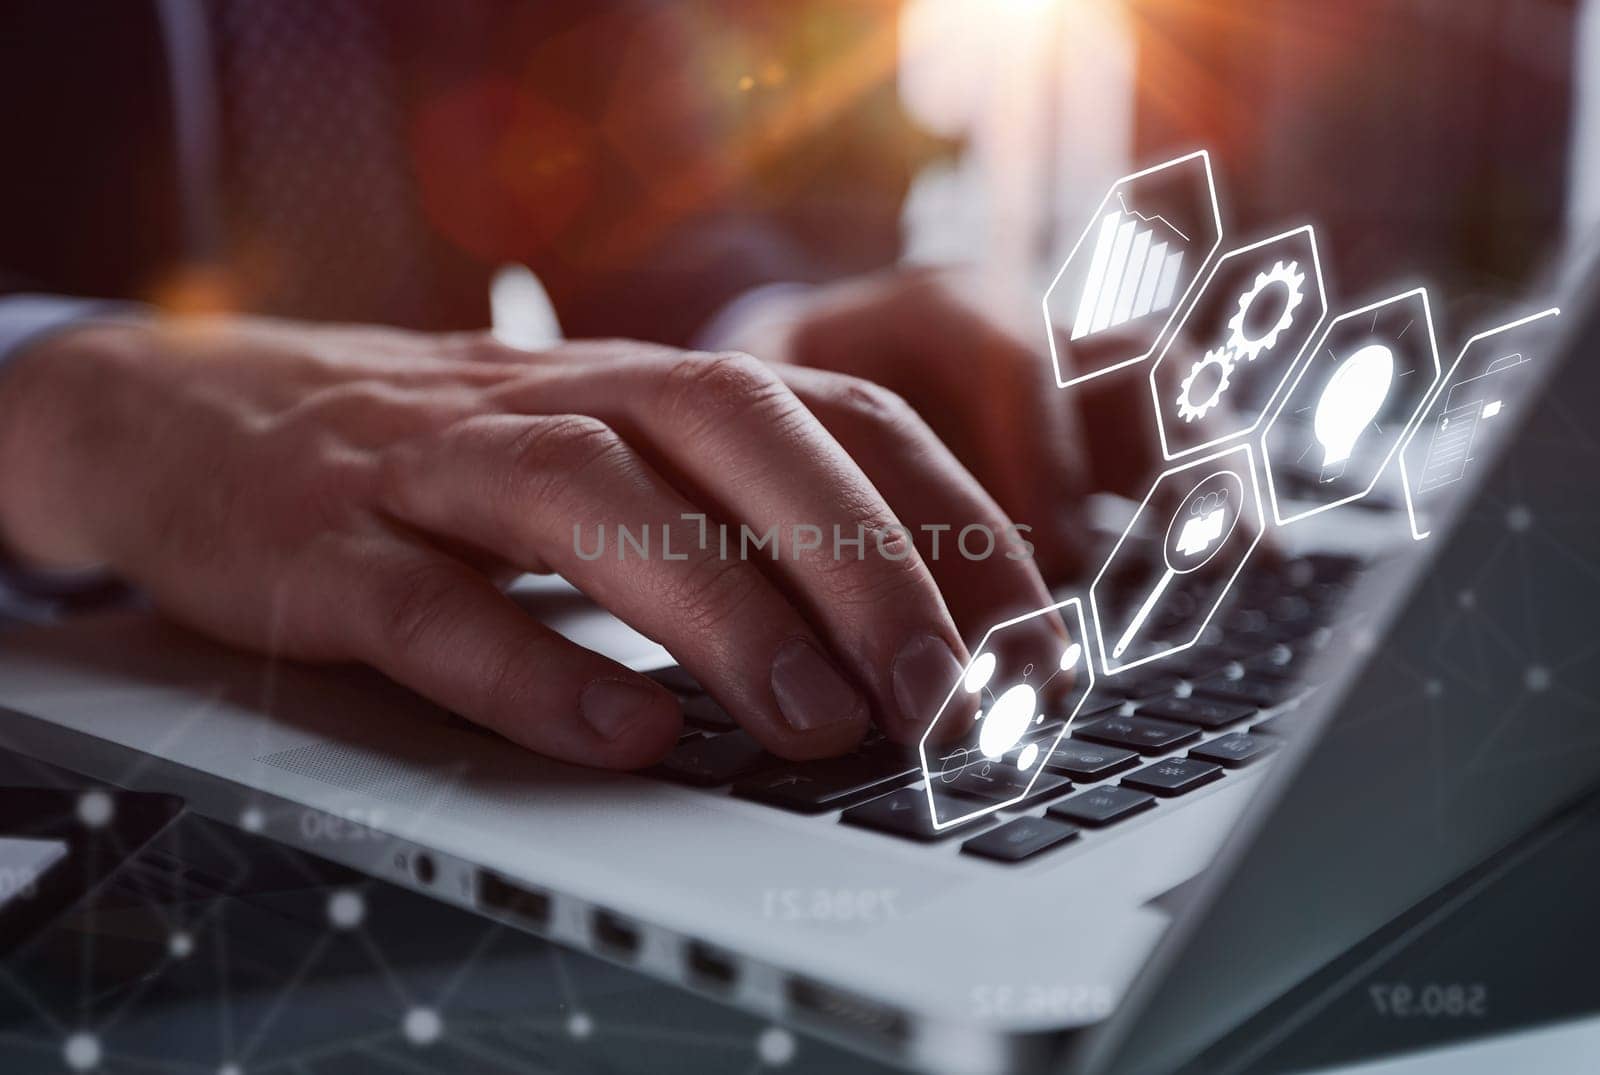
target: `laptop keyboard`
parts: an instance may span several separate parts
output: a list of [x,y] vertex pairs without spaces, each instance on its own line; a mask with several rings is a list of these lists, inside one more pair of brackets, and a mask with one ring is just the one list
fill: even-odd
[[[916,751],[873,736],[851,755],[815,761],[792,763],[766,752],[679,667],[649,673],[683,700],[687,731],[674,752],[645,775],[699,790],[870,832],[886,839],[927,844],[959,839],[963,855],[1000,865],[1028,862],[1101,835],[1133,817],[1174,809],[1193,791],[1221,782],[1269,756],[1295,728],[1297,704],[1309,687],[1301,677],[1309,661],[1336,636],[1333,622],[1359,562],[1341,557],[1321,556],[1295,560],[1243,579],[1231,607],[1193,648],[1095,687],[1066,736],[1043,762],[1037,780],[1024,800],[964,824],[934,831]],[[957,815],[983,803],[1011,800],[1025,789],[1008,767],[998,766],[985,775],[972,768],[933,793],[949,802],[942,816]],[[1032,737],[1048,741],[1060,732],[1060,720],[1035,730]]]

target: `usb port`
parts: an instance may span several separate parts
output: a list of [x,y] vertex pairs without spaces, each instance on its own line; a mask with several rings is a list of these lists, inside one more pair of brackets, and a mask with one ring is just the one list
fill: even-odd
[[897,1047],[903,1046],[909,1037],[909,1024],[904,1014],[896,1009],[838,989],[802,978],[790,978],[785,986],[788,1010],[793,1014],[822,1027],[870,1036],[885,1044]]
[[521,924],[543,930],[549,926],[552,900],[548,894],[515,884],[487,871],[479,871],[477,888],[477,901],[481,909],[501,914]]
[[597,908],[592,915],[592,933],[596,946],[607,954],[617,958],[632,959],[637,955],[640,945],[640,933],[633,924],[615,913]]
[[693,941],[688,944],[685,951],[685,964],[690,984],[709,991],[724,993],[731,991],[737,982],[738,970],[735,960],[728,954],[701,942]]

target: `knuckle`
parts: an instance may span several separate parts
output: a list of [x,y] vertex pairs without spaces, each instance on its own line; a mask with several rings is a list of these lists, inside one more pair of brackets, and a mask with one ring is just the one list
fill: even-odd
[[641,464],[627,443],[605,423],[589,416],[575,415],[537,420],[515,437],[510,449],[510,468],[507,479],[519,496],[528,496],[558,513],[570,514],[576,520],[587,514],[586,507],[593,505],[595,488],[620,477],[631,483]]
[[841,375],[832,392],[835,404],[858,419],[894,430],[909,430],[921,426],[921,420],[912,407],[900,394],[877,383],[861,378]]
[[375,595],[374,612],[378,619],[375,638],[383,653],[413,655],[446,630],[457,606],[461,581],[456,570],[447,563],[426,562],[405,568],[394,569],[381,578]]
[[360,416],[394,406],[399,402],[401,394],[391,386],[375,381],[351,381],[318,389],[312,392],[285,414],[286,424],[292,424],[296,421],[323,424],[337,423],[343,419]]
[[662,399],[669,412],[691,426],[713,424],[732,415],[781,400],[788,395],[787,389],[771,369],[750,355],[737,352],[695,353],[680,356],[669,363],[664,374]]
[[855,607],[902,607],[919,605],[935,590],[925,565],[908,533],[896,523],[873,520],[863,524],[871,547],[863,558],[824,556],[814,558],[813,569],[826,580],[832,597],[837,601]]
[[539,711],[533,697],[545,655],[540,647],[530,647],[526,645],[507,645],[484,657],[486,674],[476,686],[472,717],[502,734],[528,713]]
[[614,461],[627,450],[620,436],[601,420],[586,415],[565,415],[530,422],[514,439],[510,449],[511,461],[521,474],[548,473],[572,476],[608,461]]
[[474,330],[450,334],[439,339],[439,349],[446,357],[469,362],[498,363],[515,360],[521,353],[502,342],[489,330]]
[[683,565],[687,570],[678,573],[666,598],[667,603],[674,611],[674,618],[689,633],[700,635],[717,632],[738,616],[744,608],[758,596],[765,584],[758,569],[741,560],[707,556]]

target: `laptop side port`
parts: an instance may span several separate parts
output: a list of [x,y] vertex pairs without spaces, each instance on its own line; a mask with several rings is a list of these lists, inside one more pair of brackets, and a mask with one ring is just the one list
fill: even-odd
[[737,962],[730,954],[699,941],[690,941],[685,948],[685,969],[690,985],[710,992],[731,993],[737,984],[739,973]]
[[549,894],[521,886],[487,871],[480,871],[477,880],[477,902],[480,909],[500,914],[521,925],[541,930],[547,930],[551,917],[552,901]]
[[633,923],[608,910],[597,908],[592,912],[591,922],[592,936],[597,948],[605,954],[618,959],[631,960],[637,956],[641,943],[640,931]]
[[910,1035],[910,1024],[904,1013],[890,1006],[826,985],[802,978],[789,978],[785,988],[788,1012],[800,1021],[811,1023],[819,1029],[828,1029],[867,1037],[898,1050],[906,1044]]

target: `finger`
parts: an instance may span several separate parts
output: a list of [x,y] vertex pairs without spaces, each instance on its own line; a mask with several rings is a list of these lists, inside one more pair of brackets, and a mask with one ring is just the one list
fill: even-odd
[[1048,359],[989,313],[959,299],[945,286],[931,276],[923,286],[907,288],[880,316],[898,327],[883,333],[878,347],[848,346],[861,327],[831,326],[826,318],[803,328],[796,348],[801,355],[828,355],[826,366],[880,383],[903,395],[1013,519],[1034,526],[1038,560],[1047,575],[1064,576],[1082,567],[1082,498],[1087,489],[1087,466],[1072,402],[1053,386]]
[[[864,470],[901,521],[915,533],[918,546],[965,637],[975,642],[992,626],[1050,605],[1053,601],[1039,571],[1020,543],[1027,539],[909,405],[895,393],[858,378],[789,366],[777,371]],[[1063,622],[1054,614],[1031,620],[1026,628],[1004,633],[1008,664],[1020,668],[1031,662],[1053,667],[1067,639]]]
[[1074,574],[1084,566],[1085,530],[1080,507],[1088,490],[1086,455],[1070,401],[1049,383],[1048,367],[1032,349],[973,311],[949,311],[937,327],[944,346],[928,349],[947,370],[940,384],[945,403],[924,408],[935,430],[953,423],[939,416],[963,416],[971,444],[967,455],[984,485],[1012,518],[1032,524],[1040,562],[1054,578]]
[[[764,562],[804,610],[833,651],[866,687],[886,733],[902,741],[914,740],[929,723],[961,670],[966,651],[926,566],[911,544],[892,539],[878,549],[870,535],[901,525],[868,478],[769,367],[746,355],[681,354],[670,361],[620,362],[597,368],[554,370],[530,388],[504,394],[506,406],[536,413],[586,413],[604,418],[717,517],[746,524],[758,535],[778,534],[778,557]],[[852,540],[867,534],[863,547],[835,547],[833,535]]]
[[600,655],[573,644],[525,614],[483,576],[439,552],[392,537],[378,536],[344,549],[335,563],[316,565],[317,578],[302,580],[301,592],[319,595],[318,619],[350,648],[351,655],[455,712],[533,750],[566,761],[605,768],[632,769],[656,762],[674,747],[683,723],[675,697],[654,682]]
[[[662,642],[766,748],[788,758],[811,758],[841,753],[858,743],[870,723],[867,702],[826,655],[827,647],[783,594],[752,563],[722,554],[718,543],[700,543],[700,524],[685,518],[698,510],[601,422],[588,417],[494,415],[468,419],[422,442],[399,446],[385,455],[379,497],[388,511],[416,527],[471,542],[517,564],[546,563],[643,634]],[[644,544],[627,553],[619,546],[621,526]],[[614,544],[595,548],[607,532]]]

